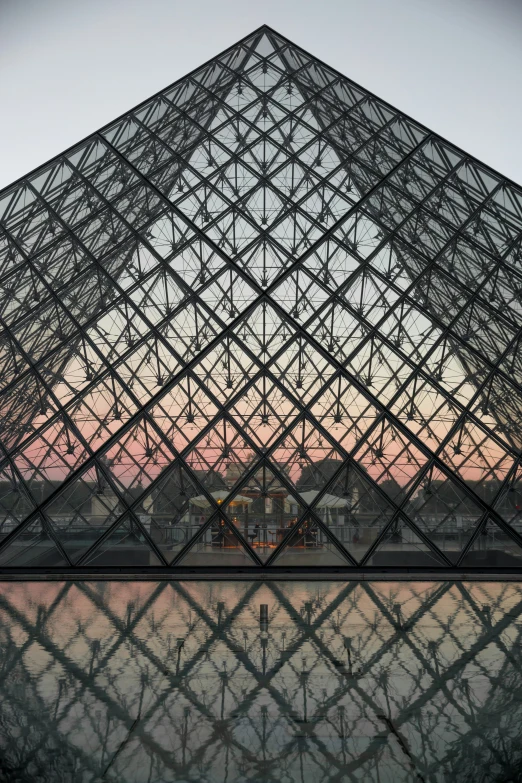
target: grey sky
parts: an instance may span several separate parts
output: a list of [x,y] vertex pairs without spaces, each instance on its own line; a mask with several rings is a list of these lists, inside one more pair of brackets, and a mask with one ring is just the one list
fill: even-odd
[[233,0],[13,0],[0,0],[0,187],[5,186],[224,49],[265,22],[389,102],[518,182],[522,182],[522,147],[519,134],[522,123],[522,3],[517,0],[321,0],[263,0],[262,4]]

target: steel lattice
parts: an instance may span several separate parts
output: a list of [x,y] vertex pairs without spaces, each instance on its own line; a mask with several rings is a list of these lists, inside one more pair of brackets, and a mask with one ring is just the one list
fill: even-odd
[[520,568],[522,552],[520,460],[521,392],[522,190],[331,69],[265,26],[219,56],[0,194],[0,413],[1,568],[267,568]]

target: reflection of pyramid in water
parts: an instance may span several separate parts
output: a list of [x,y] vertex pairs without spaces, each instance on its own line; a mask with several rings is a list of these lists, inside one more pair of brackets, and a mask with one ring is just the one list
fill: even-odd
[[522,486],[519,465],[521,418],[522,191],[265,27],[0,194],[0,302],[2,369],[0,377],[0,568],[197,568],[426,567],[433,568],[518,567],[521,543]]

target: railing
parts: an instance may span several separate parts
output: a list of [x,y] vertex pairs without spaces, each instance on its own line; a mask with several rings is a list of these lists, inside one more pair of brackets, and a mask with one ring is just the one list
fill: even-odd
[[[458,517],[452,525],[444,524],[444,529],[437,530],[437,526],[442,524],[446,518],[442,516],[421,519],[416,521],[422,531],[432,530],[427,536],[441,549],[462,549],[467,542],[476,523],[476,517]],[[173,517],[141,516],[141,522],[154,541],[167,546],[181,547],[197,535],[201,528],[201,523],[179,522],[173,524],[169,522]],[[274,520],[255,528],[255,522],[249,520],[248,525],[240,519],[236,527],[249,542],[255,546],[276,546],[290,530],[287,519],[281,522]],[[53,520],[53,528],[58,532],[60,539],[74,539],[77,543],[82,540],[93,541],[99,536],[103,521],[95,517],[78,520],[68,517]],[[348,523],[327,525],[328,529],[337,539],[348,547],[355,544],[370,545],[375,538],[377,526],[368,523],[374,518],[368,514],[368,522],[358,515],[359,524]],[[500,546],[510,538],[500,529],[490,528],[483,544],[489,548],[496,543]],[[0,532],[2,539],[18,527],[18,521],[7,516],[0,520]],[[402,526],[397,543],[417,543],[417,537],[409,528]],[[216,527],[211,527],[202,534],[201,543],[206,544],[216,543]],[[329,540],[318,527],[315,537],[317,544],[324,546]],[[34,532],[28,530],[21,533],[20,540],[34,539]],[[517,522],[513,526],[522,536],[522,523]],[[227,545],[231,545],[231,536],[227,541]],[[390,544],[395,540],[391,534]]]

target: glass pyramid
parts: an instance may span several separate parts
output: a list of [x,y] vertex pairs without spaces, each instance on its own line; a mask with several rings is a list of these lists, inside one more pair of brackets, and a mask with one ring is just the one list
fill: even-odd
[[[522,190],[264,26],[221,55],[0,193],[0,414],[0,569],[209,569],[332,568],[519,568],[522,539],[521,422]],[[495,531],[478,550],[484,529]]]

